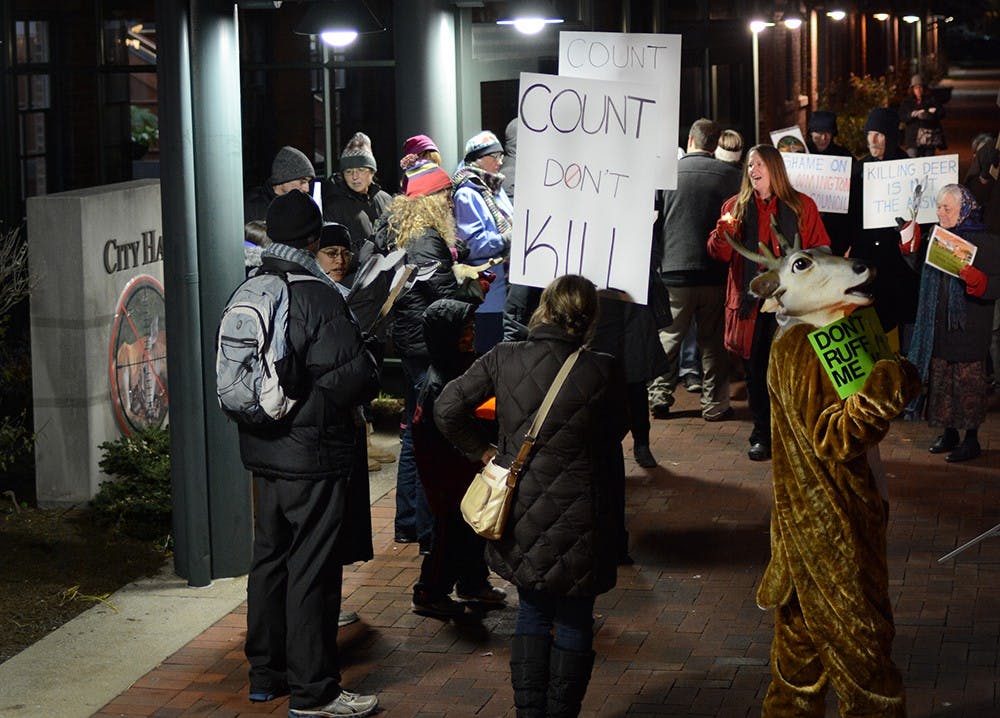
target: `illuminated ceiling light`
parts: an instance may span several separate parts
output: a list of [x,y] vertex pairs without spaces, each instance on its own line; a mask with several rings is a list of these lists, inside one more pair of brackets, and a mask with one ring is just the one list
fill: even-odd
[[915,15],[906,15],[902,17],[902,18],[905,23],[912,24],[917,22],[921,19]]
[[846,16],[846,12],[842,10],[831,10],[826,13],[826,16],[832,20],[838,22],[843,20]]
[[873,16],[876,20],[880,22],[884,22],[888,20],[890,16],[889,13],[881,12],[876,12]]
[[343,48],[354,42],[359,36],[383,31],[385,29],[364,0],[320,0],[311,3],[294,31],[298,34],[317,35],[327,44],[336,48]]
[[755,19],[749,23],[749,28],[753,34],[758,34],[766,29],[766,28],[774,26],[774,23],[764,21],[759,19]]
[[550,2],[538,1],[510,2],[510,9],[496,20],[496,25],[511,25],[521,33],[530,35],[540,33],[547,25],[564,23],[564,21],[555,11]]

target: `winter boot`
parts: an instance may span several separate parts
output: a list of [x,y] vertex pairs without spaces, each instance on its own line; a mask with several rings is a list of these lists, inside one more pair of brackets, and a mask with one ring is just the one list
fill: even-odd
[[579,714],[584,696],[586,692],[594,663],[595,655],[593,651],[582,652],[566,650],[554,645],[550,649],[549,682],[547,697],[547,718],[576,718]]
[[510,664],[515,706],[517,710],[517,718],[545,718],[550,655],[551,637],[546,635],[515,634],[512,639]]

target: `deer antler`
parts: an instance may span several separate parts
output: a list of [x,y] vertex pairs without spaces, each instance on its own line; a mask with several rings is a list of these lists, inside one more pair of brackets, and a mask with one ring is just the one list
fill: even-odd
[[778,227],[776,215],[770,215],[770,226],[784,255],[786,256],[791,253],[802,249],[801,235],[797,232],[794,237],[794,242],[790,245],[785,237]]
[[746,258],[773,270],[777,270],[781,264],[781,260],[777,258],[763,242],[758,243],[760,254],[752,252],[741,244],[735,241],[730,233],[723,231],[723,236],[729,243],[737,253]]

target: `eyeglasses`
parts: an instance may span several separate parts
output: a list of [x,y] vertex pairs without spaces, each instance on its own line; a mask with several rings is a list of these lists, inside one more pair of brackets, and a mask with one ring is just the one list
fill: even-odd
[[357,168],[350,168],[342,171],[343,176],[360,176],[369,173],[374,174],[374,171],[370,168],[359,167]]
[[354,254],[348,249],[335,247],[331,247],[329,248],[325,248],[321,250],[322,253],[332,259],[339,259],[345,261],[349,261]]
[[488,155],[487,156],[492,158],[498,162],[503,162],[505,155],[503,152],[496,152]]

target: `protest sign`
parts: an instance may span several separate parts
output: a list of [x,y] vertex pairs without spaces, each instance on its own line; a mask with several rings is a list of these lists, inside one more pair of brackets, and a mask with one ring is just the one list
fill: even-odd
[[[921,223],[936,222],[936,194],[944,185],[958,182],[958,154],[953,154],[889,161],[861,163],[862,180],[863,229],[869,229],[896,226],[896,217],[911,220],[911,209],[916,209],[916,222]],[[923,191],[917,207],[911,208],[910,203],[919,184]]]
[[977,246],[965,240],[958,235],[937,225],[930,236],[925,263],[947,274],[957,277],[963,268],[972,264],[976,254]]
[[854,312],[850,315],[812,332],[807,336],[841,399],[848,397],[861,389],[875,362],[881,359],[891,359],[894,355],[873,307],[865,307]]
[[681,35],[636,33],[574,32],[560,32],[559,76],[649,84],[655,86],[656,90],[645,90],[646,95],[656,100],[656,105],[647,108],[648,121],[660,128],[647,158],[654,156],[655,188],[675,189],[677,185],[677,170],[679,126],[681,49]]
[[545,288],[555,277],[574,272],[590,278],[599,288],[622,289],[637,303],[646,303],[653,212],[654,164],[649,160],[664,132],[652,111],[658,103],[653,86],[538,74],[522,73],[520,77],[518,156],[518,192],[510,257],[510,282]]
[[770,132],[771,141],[775,148],[784,153],[808,153],[806,142],[799,126],[792,126]]
[[785,152],[782,156],[791,185],[797,190],[807,195],[815,201],[820,212],[843,214],[848,212],[852,163],[853,157]]

